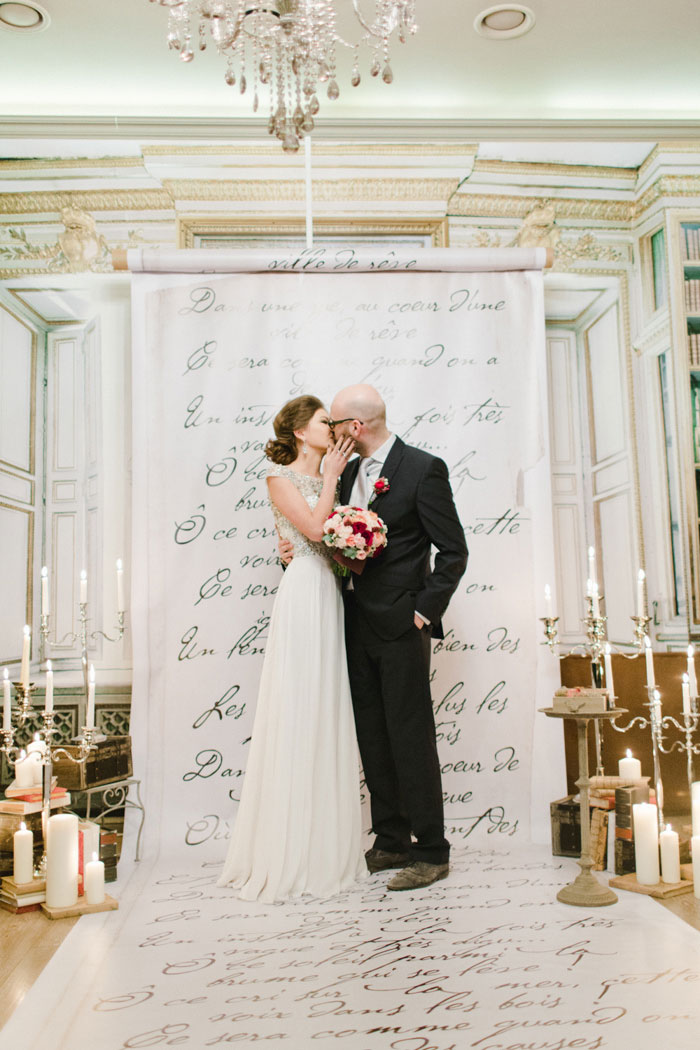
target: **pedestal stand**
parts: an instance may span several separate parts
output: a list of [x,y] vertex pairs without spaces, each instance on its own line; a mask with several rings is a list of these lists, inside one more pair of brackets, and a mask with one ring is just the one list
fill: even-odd
[[589,722],[616,717],[625,711],[618,708],[609,711],[590,713],[573,713],[556,711],[552,708],[540,709],[548,716],[576,722],[578,743],[578,754],[579,776],[576,782],[579,792],[581,838],[580,873],[573,882],[562,888],[557,895],[558,900],[567,904],[587,907],[609,905],[618,901],[617,895],[607,887],[601,884],[592,872],[593,861],[590,852],[589,774],[587,732]]

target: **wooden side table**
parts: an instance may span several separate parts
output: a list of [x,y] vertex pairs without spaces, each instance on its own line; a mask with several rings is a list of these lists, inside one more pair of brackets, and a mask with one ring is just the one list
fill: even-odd
[[590,852],[589,775],[587,737],[588,724],[592,721],[615,718],[627,713],[626,709],[616,708],[608,711],[589,713],[577,713],[556,711],[552,708],[539,709],[549,717],[561,718],[567,721],[575,721],[577,730],[579,775],[576,784],[579,790],[581,837],[581,854],[578,862],[581,870],[575,880],[562,888],[557,895],[558,900],[567,904],[587,907],[609,905],[617,902],[618,896],[608,887],[603,885],[592,872],[593,861]]

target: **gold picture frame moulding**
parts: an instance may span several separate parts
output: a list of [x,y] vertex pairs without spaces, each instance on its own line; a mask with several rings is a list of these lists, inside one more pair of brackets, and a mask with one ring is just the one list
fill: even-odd
[[[291,247],[305,247],[305,221],[303,216],[269,219],[195,215],[178,217],[178,248]],[[443,248],[448,246],[448,218],[335,218],[323,217],[313,220],[314,244],[370,244],[374,241],[393,244]]]

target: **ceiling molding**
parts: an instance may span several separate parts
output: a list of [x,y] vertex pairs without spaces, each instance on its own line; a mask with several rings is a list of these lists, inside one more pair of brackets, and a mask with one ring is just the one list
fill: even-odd
[[[315,202],[364,201],[435,201],[446,202],[459,186],[459,179],[454,178],[390,178],[316,179],[313,184],[313,198]],[[212,201],[278,202],[282,200],[303,202],[305,198],[305,182],[298,179],[229,180],[165,179],[162,186],[177,200]]]
[[70,191],[42,191],[23,193],[0,193],[0,214],[19,215],[34,213],[56,213],[69,205],[89,212],[96,211],[117,211],[122,212],[166,209],[174,211],[174,202],[166,190],[142,190]]
[[[661,142],[700,137],[700,119],[578,119],[573,117],[562,119],[435,119],[419,120],[407,119],[317,120],[313,139],[392,142],[413,141],[463,141],[467,144],[477,141],[541,141],[545,140],[636,141]],[[266,131],[266,123],[252,119],[219,117],[97,116],[5,115],[0,120],[0,138],[52,139],[57,138],[161,140],[227,140],[270,141]]]

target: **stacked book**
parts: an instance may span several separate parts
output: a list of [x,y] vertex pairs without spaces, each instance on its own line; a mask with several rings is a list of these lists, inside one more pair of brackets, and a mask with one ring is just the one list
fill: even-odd
[[117,875],[117,867],[120,851],[120,837],[116,831],[104,830],[100,830],[100,858],[104,863],[104,872],[105,882],[107,883],[116,881]]
[[634,829],[632,808],[634,804],[650,801],[650,792],[648,786],[617,787],[615,791],[615,864],[614,869],[616,875],[624,875],[635,871]]
[[3,877],[0,884],[0,908],[14,914],[18,914],[38,910],[46,898],[46,885],[45,880],[35,879],[31,882],[23,884],[16,883],[12,877]]
[[[19,830],[22,823],[33,832],[34,838],[35,862],[40,860],[43,848],[42,829],[42,812],[43,804],[40,792],[27,793],[25,788],[25,797],[5,798],[0,800],[0,876],[12,875],[13,869],[13,837],[15,832]],[[70,794],[63,789],[53,789],[51,799],[51,809],[56,810],[71,804]]]
[[684,260],[694,260],[700,258],[700,228],[692,226],[683,226],[681,230],[681,246],[682,256]]

